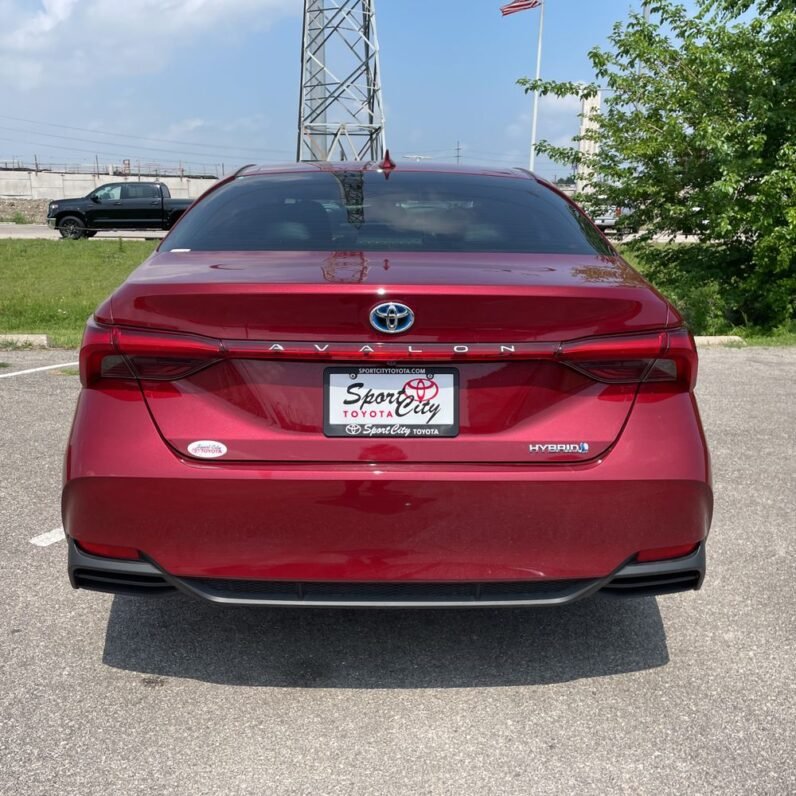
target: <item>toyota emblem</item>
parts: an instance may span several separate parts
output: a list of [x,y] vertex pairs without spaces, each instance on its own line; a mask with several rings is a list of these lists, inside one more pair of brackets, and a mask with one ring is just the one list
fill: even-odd
[[415,319],[413,311],[406,305],[398,302],[385,302],[374,307],[370,314],[370,321],[373,328],[380,332],[391,334],[398,334],[408,331],[412,326]]

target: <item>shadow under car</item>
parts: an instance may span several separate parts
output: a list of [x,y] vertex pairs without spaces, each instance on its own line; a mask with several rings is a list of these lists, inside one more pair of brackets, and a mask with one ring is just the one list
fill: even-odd
[[314,608],[231,608],[175,595],[155,600],[114,596],[107,627],[103,660],[110,667],[153,675],[194,679],[219,684],[274,687],[394,689],[409,688],[453,688],[548,684],[644,670],[665,665],[669,660],[664,627],[655,597],[641,597],[625,600],[599,594],[589,599],[551,609],[516,608],[452,610],[362,610]]

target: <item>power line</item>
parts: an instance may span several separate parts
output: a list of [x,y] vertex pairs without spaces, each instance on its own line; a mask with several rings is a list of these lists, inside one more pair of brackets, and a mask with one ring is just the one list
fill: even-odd
[[[98,151],[94,149],[88,149],[59,145],[55,145],[55,150],[61,150],[79,152],[86,154],[90,154],[118,160],[124,159],[141,160],[146,162],[146,158],[137,157],[137,153],[123,153],[123,154]],[[209,168],[216,168],[220,163],[205,163],[193,161],[184,160],[191,165]],[[19,144],[19,139],[0,137],[0,141],[5,141]],[[41,146],[33,141],[32,146]],[[44,146],[49,146],[45,143]]]
[[[111,146],[115,148],[114,142],[89,139],[82,137],[69,136],[52,133],[47,133],[34,130],[28,130],[0,125],[0,130],[48,138],[97,144],[101,146]],[[231,153],[205,151],[187,152],[183,150],[173,150],[160,147],[148,147],[137,143],[131,145],[142,151],[164,153],[181,156],[185,155],[211,157],[231,157]],[[123,147],[129,146],[124,141],[117,145]],[[245,155],[237,154],[233,156],[245,159]],[[36,143],[29,141],[25,143]]]
[[76,131],[108,136],[154,142],[166,143],[192,147],[212,147],[220,151],[233,149],[241,151],[256,152],[269,152],[283,154],[287,154],[289,150],[257,147],[242,147],[208,143],[194,143],[173,139],[167,139],[135,135],[116,132],[110,132],[97,129],[78,127],[10,116],[0,114],[0,119],[36,125]]

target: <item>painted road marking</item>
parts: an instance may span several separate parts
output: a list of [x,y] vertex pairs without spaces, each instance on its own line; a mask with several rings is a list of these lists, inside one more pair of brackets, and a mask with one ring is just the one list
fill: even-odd
[[3,374],[0,374],[0,379],[43,371],[78,366],[80,362],[71,362],[67,363],[35,368]]
[[42,547],[48,546],[59,541],[65,540],[64,528],[59,527],[35,537],[29,541],[34,545]]

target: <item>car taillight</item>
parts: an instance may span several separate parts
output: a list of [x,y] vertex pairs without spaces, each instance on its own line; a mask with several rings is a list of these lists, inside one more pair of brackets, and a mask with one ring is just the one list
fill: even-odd
[[329,350],[329,344],[300,343],[287,354],[283,345],[261,341],[225,341],[197,335],[106,326],[96,323],[92,318],[87,325],[80,354],[80,372],[83,386],[91,386],[101,380],[123,380],[170,381],[185,378],[225,358],[266,359],[389,361],[425,360],[432,361],[484,361],[515,359],[557,361],[597,381],[608,383],[665,383],[692,390],[696,381],[697,359],[693,340],[685,329],[582,339],[563,343],[536,343],[496,346],[481,344],[456,345],[420,344],[416,351],[411,344],[400,350],[379,342],[372,345],[342,344],[340,350]]
[[89,387],[102,377],[102,365],[105,357],[113,357],[116,353],[113,345],[112,328],[99,325],[91,318],[86,325],[82,341],[79,358],[79,368],[81,381],[84,387]]
[[680,383],[690,389],[695,385],[697,365],[696,353],[691,337],[685,329],[644,334],[585,339],[562,344],[557,356],[562,363],[598,381],[609,383],[665,382]]
[[175,335],[103,326],[90,319],[86,328],[80,354],[80,372],[83,385],[90,386],[103,379],[130,380],[134,379],[168,381],[186,377],[210,365],[222,356],[221,344],[198,336],[190,335]]

